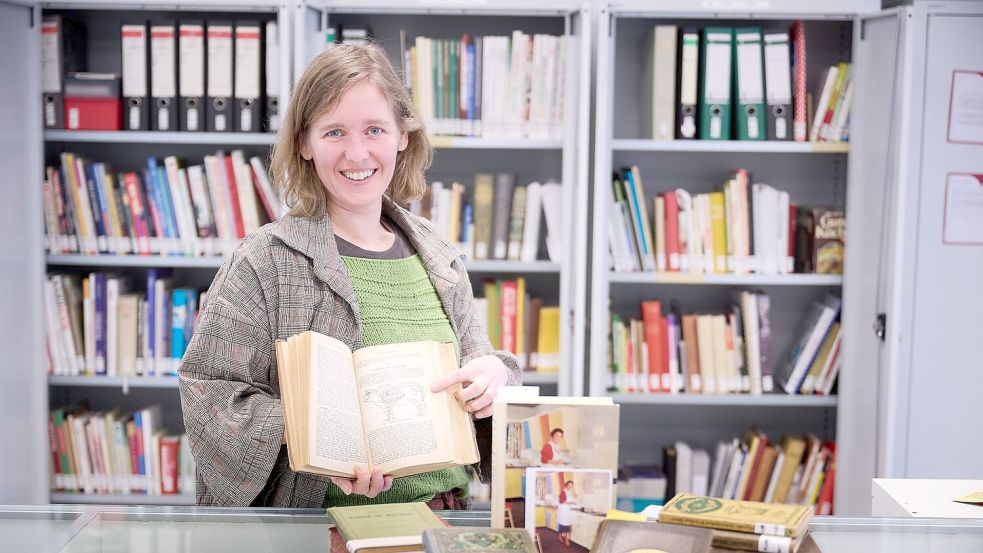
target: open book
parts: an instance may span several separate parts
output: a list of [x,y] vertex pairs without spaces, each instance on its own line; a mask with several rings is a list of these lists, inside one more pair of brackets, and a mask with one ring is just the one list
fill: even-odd
[[474,428],[470,417],[454,395],[460,384],[436,394],[430,391],[431,382],[459,368],[454,344],[427,341],[365,347],[353,353],[342,341],[311,331],[307,331],[276,343],[276,351],[289,461],[292,470],[331,476],[354,477],[354,463],[360,463],[381,468],[384,474],[398,477],[476,463],[479,458]]

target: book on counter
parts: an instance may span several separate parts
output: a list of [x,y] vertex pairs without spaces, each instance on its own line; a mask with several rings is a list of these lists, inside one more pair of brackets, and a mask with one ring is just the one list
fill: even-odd
[[[387,553],[409,551],[423,551],[423,532],[428,529],[444,527],[444,522],[433,513],[425,503],[400,503],[345,507],[331,507],[326,510],[333,520],[338,534],[348,553]],[[339,548],[333,546],[332,551]]]
[[708,553],[711,549],[712,531],[706,529],[656,523],[606,519],[601,522],[591,550],[600,552],[623,553],[642,550],[647,551],[663,551],[667,553]]
[[482,527],[454,527],[452,528],[428,528],[423,531],[423,542],[424,550],[428,553],[453,553],[457,552],[478,553],[539,553],[528,532],[521,528],[493,529]]
[[764,534],[797,538],[804,534],[813,511],[811,506],[797,505],[771,504],[759,502],[730,500],[684,494],[678,494],[669,501],[658,515],[660,522],[755,534]]
[[[341,341],[313,331],[307,331],[275,343],[289,461],[292,470],[331,476],[354,477],[354,465],[358,463],[381,468],[384,474],[399,477],[476,463],[479,459],[474,427],[470,416],[456,398],[457,385],[439,393],[430,392],[431,383],[459,367],[454,344],[428,341],[372,346],[353,351]],[[349,438],[343,440],[331,439],[342,435]]]

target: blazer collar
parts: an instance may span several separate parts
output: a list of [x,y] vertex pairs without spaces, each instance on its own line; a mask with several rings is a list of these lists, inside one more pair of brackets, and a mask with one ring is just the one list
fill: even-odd
[[[316,219],[286,215],[275,224],[272,233],[289,247],[311,259],[315,275],[326,283],[337,293],[354,304],[355,296],[350,276],[341,261],[330,220],[326,215]],[[383,201],[383,212],[402,230],[416,250],[429,273],[456,285],[460,275],[453,267],[454,261],[463,255],[457,247],[442,236],[428,221],[413,215],[384,196]]]

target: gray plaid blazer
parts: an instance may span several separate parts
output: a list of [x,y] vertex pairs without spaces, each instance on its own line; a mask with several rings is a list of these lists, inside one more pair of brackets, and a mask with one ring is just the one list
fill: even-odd
[[[194,334],[179,369],[179,384],[185,427],[197,467],[196,503],[200,505],[247,506],[321,507],[330,482],[329,478],[291,471],[282,441],[284,424],[279,388],[274,342],[310,329],[338,338],[354,350],[362,347],[361,319],[351,278],[339,255],[328,217],[317,220],[287,216],[247,236],[219,269],[211,285]],[[384,198],[384,213],[402,229],[419,254],[460,343],[462,364],[476,357],[494,353],[509,368],[508,385],[521,383],[522,378],[513,354],[491,349],[484,324],[474,306],[472,289],[460,252],[427,222]],[[490,476],[491,419],[476,421],[482,464],[478,474]]]

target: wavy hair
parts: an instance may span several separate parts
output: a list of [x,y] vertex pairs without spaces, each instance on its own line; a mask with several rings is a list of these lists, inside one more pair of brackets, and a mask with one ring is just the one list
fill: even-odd
[[420,198],[426,189],[424,173],[432,163],[433,148],[423,123],[414,107],[409,93],[381,47],[372,43],[365,45],[340,44],[320,54],[308,65],[295,87],[271,152],[270,170],[274,185],[293,215],[316,219],[326,214],[330,199],[327,190],[318,177],[313,161],[304,159],[300,153],[310,127],[317,118],[335,108],[343,95],[351,86],[366,81],[376,85],[389,101],[400,129],[408,134],[407,148],[397,153],[393,177],[385,193],[394,201],[401,204]]

